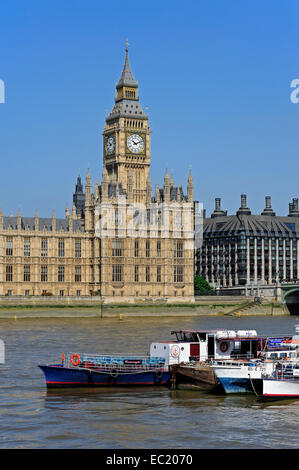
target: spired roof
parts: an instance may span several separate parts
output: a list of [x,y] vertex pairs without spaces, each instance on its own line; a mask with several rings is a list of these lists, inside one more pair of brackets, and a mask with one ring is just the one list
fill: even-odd
[[[106,122],[122,117],[144,119],[144,120],[148,119],[148,115],[145,114],[139,102],[138,93],[136,90],[135,96],[130,97],[121,95],[121,96],[115,99],[115,103],[113,108],[111,112],[107,118],[106,117]],[[138,89],[138,81],[134,77],[131,68],[129,60],[128,51],[128,44],[126,50],[126,55],[124,67],[119,81],[116,86],[117,91],[118,90],[124,87],[134,88]]]
[[129,60],[128,51],[128,44],[127,42],[126,49],[126,55],[124,67],[119,81],[116,86],[117,90],[118,89],[124,86],[134,87],[136,88],[138,87],[138,83],[135,79],[132,72]]

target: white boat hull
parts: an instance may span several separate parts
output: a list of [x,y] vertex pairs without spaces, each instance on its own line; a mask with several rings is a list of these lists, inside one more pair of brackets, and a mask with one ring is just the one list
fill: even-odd
[[299,397],[299,378],[295,379],[263,379],[263,397]]
[[215,374],[222,386],[226,394],[237,393],[255,393],[252,385],[252,381],[256,379],[261,379],[262,374],[268,373],[268,374],[273,372],[273,362],[268,363],[258,363],[250,365],[246,364],[242,365],[236,364],[218,365],[213,365],[212,368]]

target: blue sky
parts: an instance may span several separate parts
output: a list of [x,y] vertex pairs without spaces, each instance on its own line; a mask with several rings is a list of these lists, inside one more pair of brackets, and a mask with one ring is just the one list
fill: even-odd
[[152,131],[152,154],[151,177],[153,185],[162,184],[165,168],[173,171],[175,182],[186,188],[188,171],[192,165],[196,199],[204,203],[209,214],[214,208],[214,197],[222,197],[222,207],[232,214],[240,207],[240,193],[248,194],[248,204],[254,213],[260,213],[264,207],[264,197],[271,194],[273,207],[279,215],[287,214],[289,200],[299,196],[299,105],[290,102],[291,81],[299,77],[299,6],[298,1],[257,0],[245,1],[155,1],[150,2],[83,0],[8,0],[0,3],[0,79],[4,80],[6,88],[6,104],[0,104],[0,146],[1,168],[0,204],[5,214],[16,213],[20,206],[23,216],[33,216],[36,208],[41,216],[50,216],[54,207],[57,216],[64,216],[65,203],[72,204],[72,195],[79,168],[84,179],[89,164],[93,180],[100,179],[102,168],[102,134],[106,110],[111,111],[114,101],[115,85],[120,76],[124,61],[125,39],[129,38],[131,67],[139,83],[141,105],[148,108]]

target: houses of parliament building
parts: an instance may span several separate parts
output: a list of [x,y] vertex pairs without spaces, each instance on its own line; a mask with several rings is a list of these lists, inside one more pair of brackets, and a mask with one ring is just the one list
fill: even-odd
[[138,299],[153,300],[163,299],[167,302],[194,302],[194,208],[192,175],[189,171],[186,194],[180,186],[176,186],[166,170],[163,187],[152,188],[150,176],[151,150],[151,132],[148,117],[144,112],[139,101],[138,84],[132,73],[127,48],[123,70],[116,87],[115,104],[106,121],[103,132],[103,169],[101,183],[92,184],[91,175],[88,169],[84,187],[79,174],[73,197],[72,210],[65,209],[65,218],[56,218],[55,213],[49,218],[40,217],[37,211],[33,217],[24,217],[19,210],[16,216],[6,216],[0,211],[0,295],[33,296],[45,295],[62,296],[80,296],[100,295],[104,302],[134,302]]

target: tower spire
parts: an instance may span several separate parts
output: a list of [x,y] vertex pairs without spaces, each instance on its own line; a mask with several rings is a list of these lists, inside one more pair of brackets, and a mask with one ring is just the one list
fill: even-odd
[[126,48],[125,50],[126,54],[125,58],[125,62],[121,76],[119,82],[118,82],[116,87],[117,89],[121,88],[125,86],[131,87],[138,88],[138,83],[135,79],[132,72],[129,59],[129,44],[127,39],[126,42]]

